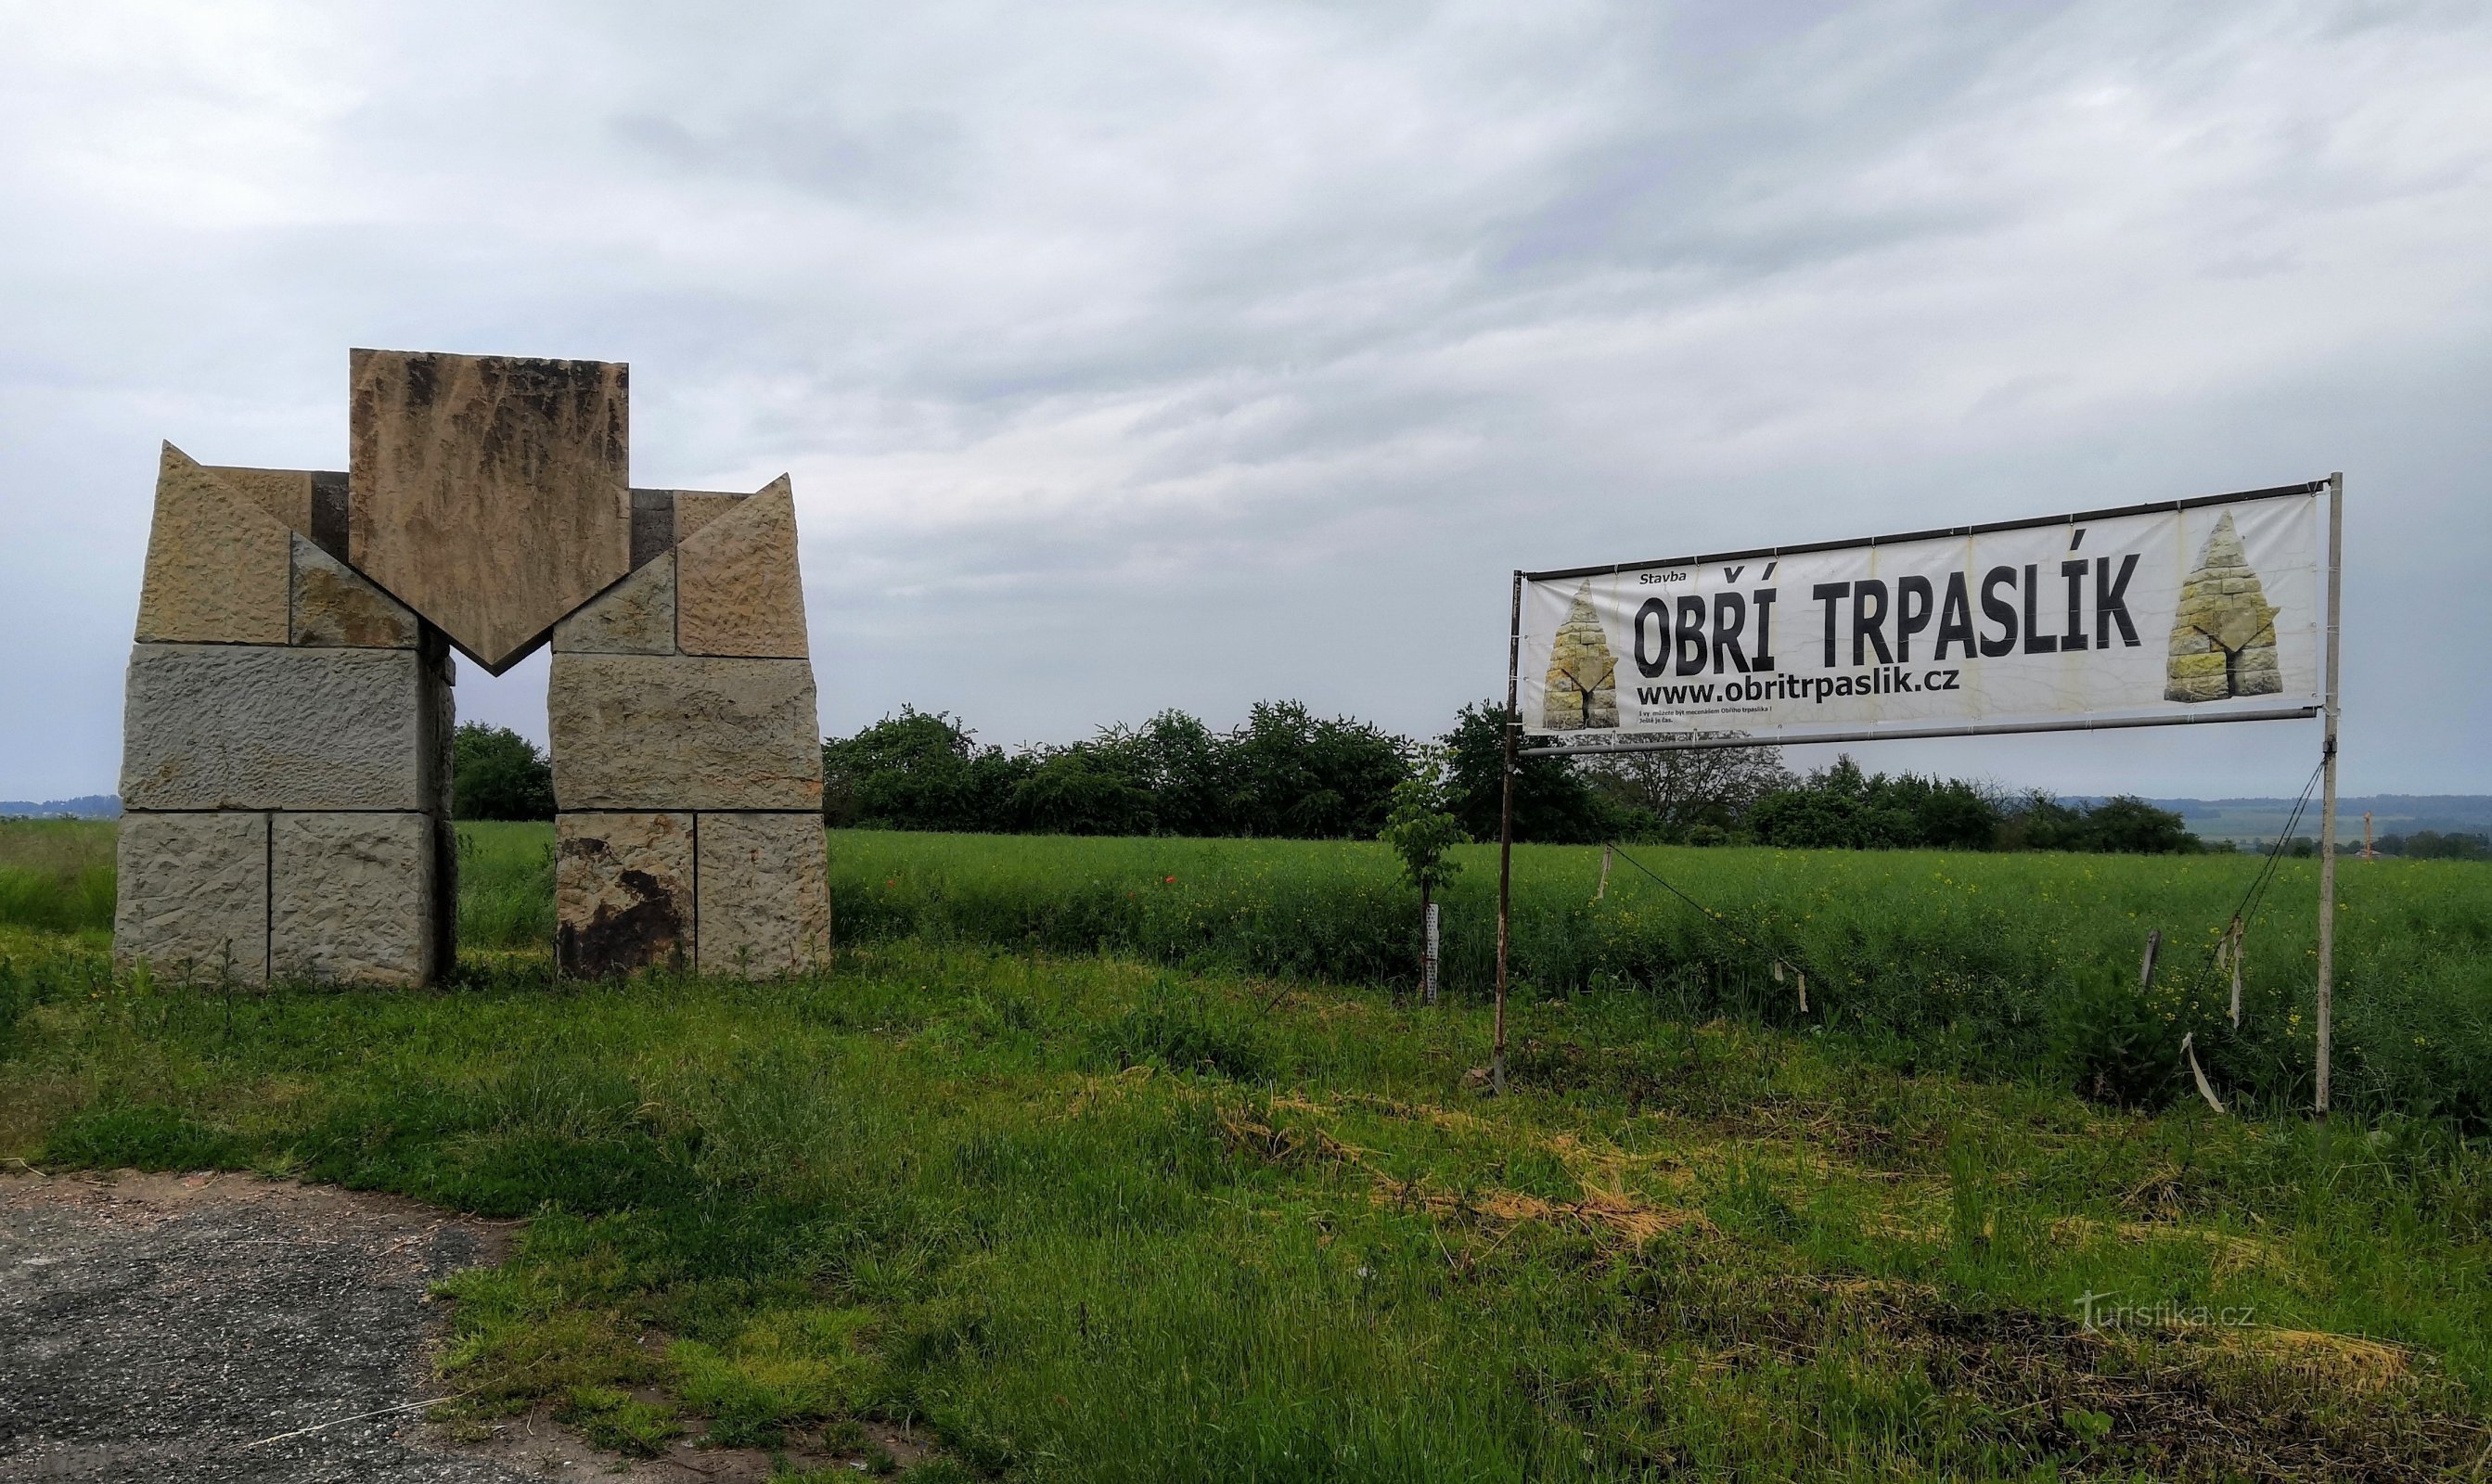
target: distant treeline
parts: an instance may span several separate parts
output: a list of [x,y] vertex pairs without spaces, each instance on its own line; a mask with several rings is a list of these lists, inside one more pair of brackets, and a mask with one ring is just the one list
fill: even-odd
[[[1452,811],[1466,831],[1484,841],[1498,833],[1502,707],[1491,701],[1465,707],[1431,746],[1352,719],[1318,717],[1296,702],[1263,702],[1226,731],[1174,710],[1071,744],[1008,749],[984,743],[959,719],[911,707],[825,745],[826,816],[835,826],[1012,833],[1333,839],[1373,839],[1384,821],[1391,790],[1427,750],[1442,758]],[[1965,780],[1866,773],[1848,757],[1803,777],[1788,770],[1777,748],[1621,755],[1602,759],[1522,758],[1516,783],[1516,838],[1540,843],[1757,844],[1789,847],[2027,849],[2171,853],[2206,848],[2176,814],[2126,796],[2074,807],[2038,793],[2017,798]]]
[[2410,835],[2390,833],[2378,836],[2373,846],[2378,853],[2417,859],[2492,860],[2492,835],[2474,832],[2441,832],[2425,829]]
[[[823,745],[826,820],[834,826],[965,832],[1299,839],[1375,839],[1385,820],[1392,789],[1427,755],[1443,766],[1451,814],[1475,840],[1498,834],[1502,707],[1489,701],[1463,708],[1447,731],[1426,744],[1350,718],[1320,718],[1298,702],[1258,702],[1242,724],[1221,731],[1175,710],[1075,743],[1008,749],[981,742],[961,720],[912,707]],[[2013,797],[1968,780],[1866,772],[1848,757],[1803,777],[1791,772],[1774,747],[1520,759],[1515,789],[1516,839],[1540,843],[1753,844],[1795,848],[1925,848],[2175,853],[2207,849],[2175,814],[2130,796],[2073,806],[2041,793]],[[470,723],[457,730],[455,808],[460,818],[550,818],[555,805],[545,753],[509,729]],[[2476,839],[2424,834],[2404,845],[2409,854],[2465,852],[2424,842]]]

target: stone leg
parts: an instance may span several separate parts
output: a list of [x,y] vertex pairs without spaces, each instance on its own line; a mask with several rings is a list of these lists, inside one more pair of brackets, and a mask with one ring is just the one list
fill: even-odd
[[650,966],[688,968],[695,952],[695,816],[688,813],[571,813],[557,816],[556,897],[557,910],[556,965],[560,975],[582,978],[606,977]]
[[771,976],[801,972],[826,957],[830,933],[815,684],[807,649],[791,495],[784,480],[750,497],[697,491],[634,491],[636,570],[556,626],[549,706],[558,815],[557,963],[562,973],[590,977],[666,964],[722,975]]
[[169,447],[164,451],[138,629],[128,676],[121,794],[125,808],[116,923],[117,958],[259,982],[273,975],[398,984],[427,983],[451,960],[455,865],[447,829],[452,707],[448,647],[441,635],[342,561],[314,536],[324,524],[322,494],[341,482],[318,472],[203,468]]
[[821,965],[829,954],[831,922],[826,869],[826,835],[819,812],[799,813],[703,813],[697,822],[698,883],[697,965],[704,974],[778,978]]
[[119,887],[114,929],[114,961],[125,965],[148,962],[159,974],[211,983],[226,977],[254,985],[267,977],[270,895],[269,816],[254,811],[126,815],[118,830],[117,854]]
[[427,813],[282,813],[271,816],[269,953],[271,977],[405,986],[428,984],[438,970],[437,822]]

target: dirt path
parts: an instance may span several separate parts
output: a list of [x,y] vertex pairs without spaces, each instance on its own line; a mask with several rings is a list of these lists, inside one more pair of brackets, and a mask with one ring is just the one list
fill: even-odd
[[459,1268],[499,1260],[504,1230],[393,1199],[237,1176],[124,1174],[117,1177],[0,1177],[0,1479],[393,1481],[488,1484],[545,1476],[431,1444],[416,1403],[442,1394],[424,1360],[435,1312],[424,1302],[428,1284]]

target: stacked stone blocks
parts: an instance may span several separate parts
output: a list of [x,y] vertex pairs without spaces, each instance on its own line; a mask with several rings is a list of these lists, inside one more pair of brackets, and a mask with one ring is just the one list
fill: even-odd
[[743,974],[788,973],[819,962],[829,938],[818,738],[790,489],[785,477],[754,495],[628,488],[627,370],[619,365],[355,350],[348,472],[206,467],[165,447],[128,688],[116,955],[193,974],[424,984],[453,961],[455,841],[450,829],[453,646],[497,674],[550,638],[556,652],[550,699],[557,797],[557,966],[587,976],[667,965]]
[[163,448],[136,636],[128,675],[115,944],[119,957],[195,976],[330,978],[416,985],[434,976],[450,948],[445,912],[455,853],[448,831],[451,661],[437,635],[313,539],[316,490],[338,480],[320,472],[205,468],[168,444]]
[[788,974],[818,961],[828,950],[829,911],[820,813],[821,778],[815,689],[804,623],[791,490],[784,478],[750,497],[702,491],[634,491],[636,531],[664,530],[677,541],[556,627],[549,706],[558,815],[557,959],[564,972],[587,977],[650,965],[681,965],[712,973]]

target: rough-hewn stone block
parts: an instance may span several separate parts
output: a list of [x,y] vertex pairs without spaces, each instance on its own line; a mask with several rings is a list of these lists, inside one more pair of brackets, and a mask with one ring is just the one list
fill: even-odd
[[664,552],[557,625],[552,641],[557,652],[668,654],[675,653],[677,553]]
[[651,656],[556,653],[549,700],[556,798],[563,810],[747,809],[818,811],[821,797],[820,746],[811,664],[801,660],[671,658]]
[[677,549],[677,646],[688,655],[802,658],[809,654],[791,488],[785,476],[681,541]]
[[312,471],[220,465],[206,467],[225,485],[295,533],[308,536],[312,532],[314,475]]
[[828,957],[831,925],[823,821],[817,814],[703,814],[698,817],[698,965],[703,973],[778,977],[802,971]]
[[269,817],[258,813],[131,814],[123,816],[117,839],[118,892],[114,929],[114,957],[119,964],[149,962],[160,974],[185,974],[213,980],[229,971],[238,982],[258,983],[267,977]]
[[283,644],[287,641],[291,535],[286,527],[168,442],[163,449],[136,630],[140,641]]
[[415,648],[419,636],[419,622],[409,609],[302,535],[293,536],[292,641],[297,646],[330,647]]
[[127,691],[121,797],[126,808],[139,810],[258,809],[422,811],[430,778],[420,654],[409,650],[282,648],[235,645],[141,644],[134,647]]
[[428,983],[434,971],[435,913],[445,905],[436,888],[436,822],[426,814],[282,813],[271,816],[269,954],[272,976],[403,986]]
[[695,816],[688,813],[567,813],[557,816],[556,895],[558,972],[573,977],[603,977],[653,965],[688,967],[695,950]]
[[627,369],[620,364],[362,350],[352,351],[350,560],[439,628],[490,672],[506,669],[559,619],[630,571],[632,521],[628,480]]
[[674,490],[636,489],[630,490],[632,508],[631,566],[637,571],[676,544],[674,503]]
[[749,496],[737,493],[689,490],[677,490],[673,492],[673,540],[679,545],[715,520],[732,512]]

